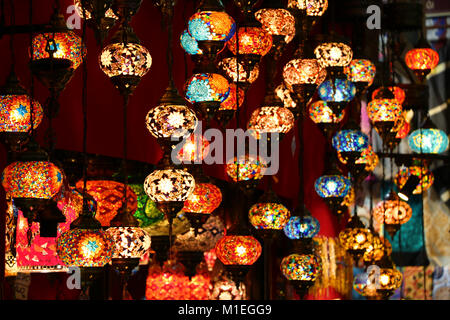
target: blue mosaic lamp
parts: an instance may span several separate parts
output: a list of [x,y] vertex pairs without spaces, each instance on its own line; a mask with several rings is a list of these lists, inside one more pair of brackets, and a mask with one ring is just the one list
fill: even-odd
[[369,147],[369,140],[368,136],[361,131],[359,126],[352,120],[344,126],[342,130],[338,131],[332,138],[332,145],[337,152],[339,152],[347,166],[351,169],[355,166],[357,159],[361,157],[362,152]]
[[182,33],[180,37],[180,43],[183,49],[190,55],[198,55],[202,54],[202,50],[199,48],[198,43],[188,32],[186,28]]
[[423,127],[416,130],[411,133],[408,138],[408,143],[412,151],[418,153],[433,154],[437,154],[445,152],[448,148],[449,144],[449,140],[447,136],[444,131],[437,129],[435,125],[431,121],[429,117],[424,124]]
[[320,229],[320,225],[318,220],[310,214],[310,212],[303,205],[303,211],[299,208],[295,211],[293,215],[283,229],[285,234],[289,239],[294,240],[302,240],[311,239],[317,235]]
[[340,114],[349,102],[352,101],[356,94],[356,86],[350,81],[346,79],[341,78],[337,78],[333,80],[328,79],[318,86],[318,92],[320,99],[326,102],[332,109],[336,114]]

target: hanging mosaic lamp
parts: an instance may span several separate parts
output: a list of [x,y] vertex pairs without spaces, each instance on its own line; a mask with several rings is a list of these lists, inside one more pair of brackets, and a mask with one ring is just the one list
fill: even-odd
[[351,48],[347,45],[343,43],[339,42],[326,42],[321,44],[314,49],[314,53],[318,61],[322,68],[326,68],[330,79],[334,79],[338,78],[343,75],[344,68],[351,63],[353,56],[353,52]]
[[445,132],[438,129],[433,123],[429,117],[428,117],[424,124],[421,128],[417,129],[410,134],[408,138],[408,142],[409,146],[413,152],[417,153],[432,154],[437,154],[445,152],[448,148],[449,144],[449,140]]
[[374,80],[376,73],[376,68],[374,64],[370,60],[366,59],[353,59],[350,64],[344,67],[344,73],[346,74],[349,81],[353,82],[356,87],[357,95],[359,95],[364,92],[367,88],[371,86]]
[[41,124],[43,117],[43,109],[39,102],[30,98],[26,90],[21,86],[15,73],[11,72],[4,86],[0,88],[0,140],[13,150],[17,150],[28,142],[29,138],[29,133],[31,129],[31,110],[33,110],[32,118],[33,120],[33,131]]
[[110,44],[103,48],[99,58],[99,64],[101,69],[110,79],[113,84],[119,91],[122,96],[130,96],[135,90],[142,78],[147,74],[151,67],[152,63],[152,58],[147,48],[140,44],[140,41],[130,26],[122,24],[120,28],[111,39]]
[[180,37],[180,43],[185,52],[192,56],[198,55],[202,55],[202,50],[199,48],[198,43],[189,33],[187,29],[185,29],[182,33]]
[[156,170],[146,177],[144,184],[144,189],[151,200],[155,201],[158,208],[160,210],[166,215],[170,222],[183,207],[184,203],[195,188],[195,181],[192,175],[185,171],[184,170],[167,167],[168,168]]
[[369,144],[369,137],[360,130],[357,124],[351,121],[345,125],[342,130],[338,131],[332,138],[332,145],[337,152],[339,152],[342,157],[350,168],[355,165],[357,159],[361,157],[363,151],[368,148]]
[[215,112],[219,109],[221,104],[225,101],[229,94],[230,90],[230,85],[227,79],[218,73],[196,73],[185,83],[185,97],[187,101],[191,103],[202,112],[203,116],[207,119],[211,119]]
[[296,18],[296,29],[302,39],[307,37],[312,27],[316,24],[320,17],[324,14],[328,7],[328,0],[288,0],[288,9]]
[[[379,158],[377,154],[373,150],[372,146],[370,145],[365,149],[363,150],[360,157],[356,160],[354,165],[349,168],[352,175],[358,179],[363,179],[367,177],[375,168],[379,162]],[[338,157],[342,164],[347,164],[347,162],[338,151]]]
[[401,200],[395,192],[391,191],[388,197],[383,201],[379,202],[373,210],[373,215],[375,220],[380,224],[384,224],[385,227],[392,239],[399,229],[402,224],[404,224],[410,220],[412,216],[412,209],[407,202]]
[[371,246],[373,242],[373,235],[371,231],[364,226],[360,219],[357,215],[353,215],[349,221],[345,229],[339,233],[339,240],[341,244],[349,254],[351,254],[353,258],[355,263],[360,259]]
[[403,104],[406,98],[406,94],[404,90],[397,86],[388,86],[386,87],[381,87],[375,90],[372,94],[372,100],[379,98],[391,98],[392,100],[392,96],[389,96],[387,92],[384,91],[387,89],[392,93],[399,104]]
[[217,54],[224,49],[225,43],[235,34],[236,26],[234,19],[229,15],[225,11],[221,1],[213,0],[208,0],[202,2],[196,13],[189,18],[188,25],[188,31],[192,38],[196,40],[199,48],[202,52],[202,54],[207,56],[210,60],[214,60]]
[[328,103],[328,105],[335,113],[340,114],[350,101],[352,101],[356,94],[356,88],[354,84],[350,81],[345,79],[339,78],[334,79],[336,80],[327,80],[321,83],[318,88],[318,94],[320,99]]
[[185,141],[185,142],[179,151],[177,155],[178,160],[185,165],[194,164],[201,164],[204,159],[209,153],[209,141],[202,136],[204,135],[196,134],[191,134]]
[[[421,194],[432,186],[434,181],[434,175],[429,169],[427,165],[422,165],[419,161],[408,167],[401,168],[395,177],[394,181],[397,186],[399,190],[398,195],[402,200],[408,201],[409,199],[410,193],[414,194]],[[409,188],[407,186],[412,183],[414,185]],[[407,191],[407,189],[412,189],[411,192]],[[412,179],[414,182],[411,182]]]
[[309,105],[309,115],[311,120],[318,125],[321,130],[325,133],[326,137],[331,138],[332,136],[338,128],[345,115],[345,109],[337,116],[329,106],[327,102],[320,100],[317,101]]
[[258,156],[254,155],[247,154],[238,158],[231,159],[227,162],[226,169],[227,176],[231,178],[235,182],[239,184],[246,190],[251,190],[255,188],[259,183],[261,179],[264,175],[264,171],[266,166],[264,162]]
[[392,247],[389,241],[386,239],[373,232],[373,241],[368,247],[363,256],[363,259],[367,266],[373,264],[373,262],[381,260],[385,254],[391,255],[392,251]]
[[86,48],[81,39],[76,33],[67,28],[66,21],[63,15],[59,13],[56,6],[52,15],[48,27],[38,34],[33,37],[30,52],[31,58],[30,67],[33,73],[51,93],[51,97],[47,105],[46,114],[53,119],[57,114],[59,110],[59,105],[57,101],[59,95],[64,89],[73,76],[74,72],[82,63],[86,55]]
[[251,69],[245,69],[242,61],[238,61],[238,57],[229,57],[221,60],[218,64],[219,68],[223,74],[225,76],[231,81],[239,84],[239,87],[246,91],[250,86],[253,83],[258,79],[259,75],[259,64],[254,65]]
[[315,182],[314,186],[317,193],[327,204],[331,210],[335,213],[339,215],[343,214],[343,212],[341,204],[346,196],[350,193],[351,187],[351,180],[343,175],[336,168],[329,171],[324,175],[318,178]]
[[287,133],[293,128],[295,119],[293,113],[288,109],[282,106],[271,106],[265,104],[264,106],[255,110],[252,114],[247,125],[247,129],[252,132],[256,139],[260,139],[262,134],[270,135],[274,133],[279,134],[280,141],[284,136]]
[[149,269],[146,281],[146,287],[145,296],[147,300],[185,300],[189,295],[189,278],[184,273],[184,266],[180,263],[173,260],[169,260],[164,263],[162,268],[157,264],[153,264]]
[[283,229],[285,234],[289,239],[294,240],[307,239],[311,239],[316,236],[319,232],[320,228],[320,224],[318,220],[309,213],[305,206],[301,211],[297,209],[284,227]]
[[[119,18],[115,14],[111,7],[112,1],[108,0],[75,0],[74,2],[75,8],[78,14],[81,18],[85,19],[88,26],[93,29],[98,45],[102,45],[104,40],[108,34],[108,32],[114,25]],[[83,4],[86,6],[83,9]]]
[[407,52],[405,56],[405,62],[408,67],[415,73],[420,82],[423,82],[428,74],[438,65],[439,61],[439,54],[434,50],[430,46],[422,34],[418,44],[412,49]]

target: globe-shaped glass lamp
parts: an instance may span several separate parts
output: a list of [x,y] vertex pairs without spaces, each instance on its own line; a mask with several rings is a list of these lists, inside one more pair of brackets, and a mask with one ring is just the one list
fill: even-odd
[[223,264],[228,265],[251,265],[255,263],[261,255],[262,249],[261,245],[258,240],[251,236],[230,235],[226,235],[220,239],[217,243],[215,247],[217,257]]
[[214,185],[210,183],[196,183],[194,191],[189,196],[185,202],[183,210],[187,213],[194,213],[211,214],[220,204],[222,200],[222,194],[219,188]]
[[290,42],[294,38],[295,34],[295,18],[288,10],[280,8],[265,8],[258,10],[255,14],[255,18],[262,24],[262,28],[266,31],[273,36],[282,36],[286,44]]
[[291,254],[290,256],[284,257],[280,265],[281,271],[285,278],[289,280],[300,281],[316,281],[320,275],[322,270],[322,266],[321,259],[317,256],[313,254]]
[[234,83],[239,82],[243,87],[248,86],[257,80],[259,73],[259,65],[255,64],[252,68],[248,69],[244,68],[244,65],[241,60],[238,65],[237,61],[238,61],[236,57],[229,57],[223,59],[219,62],[218,66],[227,77]]
[[151,243],[150,237],[146,231],[138,227],[111,227],[106,231],[113,240],[114,246],[115,246],[114,251],[112,258],[122,259],[139,258],[146,254],[150,247]]
[[333,42],[326,42],[316,47],[314,51],[315,55],[318,60],[319,64],[324,68],[331,67],[344,67],[350,64],[351,60],[352,62],[353,53],[352,49],[347,45],[343,43]]
[[164,169],[160,170],[156,170],[149,175],[145,180],[144,185],[144,189],[150,199],[156,202],[181,201],[186,201],[191,193],[194,191],[195,185],[195,181],[192,175],[180,169]]
[[199,73],[193,75],[187,82],[185,86],[185,97],[190,103],[207,102],[213,102],[222,103],[228,96],[230,89],[228,80],[219,74],[213,73]]
[[184,50],[184,51],[190,55],[198,55],[202,54],[202,50],[198,47],[198,43],[189,33],[187,29],[185,29],[182,33],[180,37],[180,42],[181,46]]
[[302,239],[307,238],[312,238],[317,235],[320,229],[320,225],[317,219],[310,215],[304,216],[292,216],[284,227],[284,232],[287,237],[292,240]]
[[253,112],[247,125],[247,129],[252,131],[255,135],[258,140],[261,136],[261,134],[277,133],[281,134],[285,134],[293,128],[295,119],[293,113],[288,109],[284,107],[274,106],[264,106],[257,109]]
[[447,136],[444,131],[438,129],[432,128],[421,128],[414,131],[409,135],[408,139],[408,143],[412,151],[418,153],[433,154],[437,154],[445,152],[448,148],[449,140]]
[[388,87],[381,87],[375,90],[374,91],[372,94],[372,100],[373,100],[377,99],[384,89],[386,88],[392,93],[393,93],[395,99],[399,104],[403,104],[404,100],[405,102],[406,95],[405,91],[399,87],[397,86],[390,86]]
[[286,64],[283,69],[283,75],[284,81],[289,88],[291,88],[295,85],[304,84],[315,84],[319,85],[325,80],[326,76],[326,69],[321,67],[316,59],[293,59]]
[[401,168],[397,174],[394,181],[400,191],[407,182],[411,175],[415,176],[419,178],[419,182],[415,188],[412,193],[415,194],[420,194],[424,191],[428,190],[433,184],[435,179],[433,173],[427,168],[429,167],[423,166],[413,165],[405,168]]
[[318,178],[315,182],[315,189],[318,195],[323,198],[337,197],[341,198],[346,196],[350,192],[351,186],[351,180],[343,175],[325,175]]
[[355,97],[356,93],[356,88],[352,81],[338,78],[334,80],[327,80],[319,85],[318,90],[319,98],[324,101],[329,102],[350,102]]
[[306,10],[306,14],[309,16],[318,17],[322,16],[324,14],[328,7],[328,0],[288,0],[288,8],[295,8],[301,10]]
[[286,207],[281,204],[277,203],[257,203],[251,207],[248,214],[250,223],[257,229],[262,229],[281,230],[287,223],[289,219],[290,215],[290,211]]

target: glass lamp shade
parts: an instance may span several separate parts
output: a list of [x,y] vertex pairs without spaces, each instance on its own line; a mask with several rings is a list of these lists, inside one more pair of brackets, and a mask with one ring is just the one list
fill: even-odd
[[348,80],[355,83],[360,82],[367,83],[367,86],[370,86],[372,84],[376,74],[376,68],[374,64],[370,60],[364,59],[353,59],[348,66],[344,67],[344,72],[347,76]]
[[412,166],[400,169],[396,176],[394,181],[400,191],[408,180],[411,175],[417,176],[420,180],[419,184],[416,187],[413,191],[413,194],[420,194],[424,191],[428,190],[432,185],[434,181],[434,176],[432,172],[426,167],[416,166]]
[[324,123],[338,123],[342,121],[345,115],[345,111],[344,109],[338,117],[333,111],[327,104],[327,102],[319,100],[309,105],[309,114],[312,121],[317,124]]
[[145,191],[150,198],[152,200],[156,202],[179,201],[186,201],[195,188],[195,181],[192,175],[180,169],[164,169],[162,170],[156,170],[153,172],[145,179],[144,186]]
[[182,33],[180,37],[180,42],[181,46],[184,50],[184,51],[190,55],[197,55],[202,54],[202,50],[198,47],[198,43],[189,33],[187,29],[185,29]]
[[258,78],[259,74],[259,65],[257,64],[251,68],[248,73],[242,62],[237,63],[237,57],[229,57],[221,60],[218,65],[221,70],[225,73],[227,77],[235,83],[237,82],[241,83],[250,84],[254,82]]
[[200,163],[209,153],[209,141],[199,134],[193,134],[189,137],[188,137],[180,150],[177,155],[177,159],[186,164],[193,163]]
[[[266,31],[262,28],[256,27],[242,27],[238,29],[239,45],[239,55],[247,55],[264,56],[269,52],[272,47],[272,36]],[[236,56],[238,47],[236,40],[236,33],[227,43],[229,50]]]
[[8,194],[13,198],[23,198],[46,199],[50,199],[60,191],[63,183],[63,175],[60,169],[51,162],[43,161],[18,161],[7,166],[2,173],[2,184],[5,191]]
[[398,103],[396,99],[375,99],[370,102],[367,106],[367,110],[368,116],[371,121],[375,123],[380,122],[390,122],[395,123],[400,116],[402,109],[402,104]]
[[[32,40],[33,60],[50,59],[50,54],[46,49],[49,43],[49,50],[55,50],[52,57],[56,59],[65,59],[72,62],[72,69],[75,70],[81,65],[86,54],[86,49],[82,42],[82,40],[74,31],[67,32],[43,33],[36,35]],[[49,40],[54,40],[55,43],[47,41]],[[56,45],[56,48],[53,46]]]
[[392,247],[389,241],[386,239],[377,235],[374,235],[373,240],[373,241],[369,246],[364,253],[363,258],[364,261],[369,263],[375,261],[379,261],[384,255],[385,254],[390,255],[392,251]]
[[277,203],[257,203],[251,207],[248,214],[250,223],[257,229],[264,229],[281,230],[288,223],[290,216],[290,211],[286,207],[281,204]]
[[315,182],[315,189],[318,195],[323,198],[336,197],[344,197],[350,192],[351,186],[351,180],[342,175],[325,175],[318,178]]
[[[391,86],[386,88],[393,93],[395,98],[399,104],[403,104],[404,100],[405,102],[406,95],[405,91],[399,87],[395,86]],[[381,87],[377,89],[372,93],[372,100],[374,100],[378,98],[380,94],[383,87]]]
[[381,268],[380,271],[379,281],[380,287],[376,290],[379,291],[393,291],[401,287],[402,282],[403,280],[403,276],[401,272],[396,268],[392,268]]
[[282,82],[275,90],[275,94],[277,95],[279,99],[283,101],[283,104],[285,108],[293,109],[296,108],[297,104],[292,97],[291,93],[287,86],[283,83]]
[[295,35],[295,19],[292,14],[288,11],[284,9],[279,9],[266,8],[258,10],[255,14],[255,18],[262,24],[262,28],[266,30],[269,34],[279,36],[284,36],[284,42],[288,43],[292,40]]
[[110,78],[121,76],[133,76],[141,78],[149,71],[152,64],[152,58],[148,50],[143,46],[137,43],[113,43],[108,45],[103,49],[99,58],[100,69]]
[[444,131],[437,129],[429,128],[431,129],[425,129],[421,128],[414,131],[409,135],[408,139],[408,143],[412,151],[418,153],[434,154],[438,154],[443,152],[447,150],[449,144],[449,140],[447,136]]
[[211,279],[208,273],[204,272],[202,273],[198,273],[192,277],[189,284],[190,292],[189,300],[210,300],[211,289],[212,289]]
[[339,152],[361,152],[368,148],[369,144],[368,143],[368,139],[367,135],[362,132],[358,130],[346,129],[348,130],[341,130],[336,133],[332,139],[332,146]]
[[114,252],[112,258],[119,258],[123,259],[134,258],[139,258],[143,256],[149,249],[151,244],[151,239],[147,232],[142,229],[138,227],[109,227],[106,232],[113,239],[114,247],[115,245]]
[[177,235],[176,239],[174,243],[174,247],[177,252],[190,251],[199,251],[203,252],[208,251],[214,248],[217,242],[223,237],[224,233],[224,226],[220,218],[216,216],[210,216],[206,222],[200,228],[196,234],[192,228],[186,233]]
[[213,288],[211,294],[211,300],[245,300],[245,287],[242,282],[238,287],[235,282],[230,279],[220,279],[213,283]]
[[326,42],[316,47],[314,51],[316,57],[319,63],[323,68],[332,67],[344,67],[350,64],[351,60],[352,62],[353,53],[352,49],[347,45],[343,43],[331,42]]
[[284,227],[284,232],[287,237],[292,240],[307,238],[311,238],[315,237],[318,233],[320,229],[320,225],[317,219],[310,215],[302,216],[292,216]]
[[[235,83],[230,83],[230,91],[228,96],[221,104],[219,110],[237,110],[243,103],[245,98],[245,94],[243,89],[237,87]],[[238,100],[239,97],[239,102]]]
[[154,264],[149,268],[148,275],[146,282],[146,289],[145,296],[147,300],[185,300],[189,295],[189,278],[184,273],[184,266],[172,260],[168,260],[164,264],[162,268],[158,264]]
[[352,81],[338,78],[334,80],[327,80],[321,83],[318,88],[318,94],[320,99],[327,102],[347,102],[352,101],[356,94],[356,88]]
[[289,280],[310,281],[316,281],[320,275],[322,270],[321,259],[317,256],[313,254],[291,254],[290,256],[284,257],[280,265],[281,271],[285,278]]
[[200,11],[191,16],[188,22],[188,33],[197,41],[221,41],[226,42],[235,34],[236,28],[235,22],[231,16],[224,12],[214,11]]
[[397,132],[395,138],[398,139],[403,139],[407,137],[409,133],[411,128],[410,124],[406,118],[406,113],[402,112],[402,113],[396,123],[396,124],[392,130],[393,132]]
[[220,204],[222,200],[222,194],[219,188],[214,185],[210,183],[197,183],[193,192],[189,196],[187,200],[185,201],[183,210],[187,213],[194,213],[211,214]]
[[[97,203],[97,209],[95,217],[101,224],[104,228],[110,226],[110,221],[117,215],[118,211],[123,205],[124,191],[124,184],[119,182],[106,180],[94,180],[90,181],[87,181],[86,190],[87,193],[94,198]],[[137,207],[137,197],[129,185],[127,188],[127,207],[133,213]],[[83,181],[81,180],[76,183],[76,188],[79,190],[83,190]]]
[[357,257],[363,256],[366,251],[370,248],[372,243],[374,242],[372,233],[362,225],[360,226],[349,226],[343,230],[339,234],[339,240],[341,245],[348,251],[353,254],[356,254]]
[[[30,96],[23,94],[25,95],[0,95],[0,133],[5,132],[20,132],[25,133],[29,131],[31,126],[31,113]],[[37,128],[40,124],[43,118],[43,109],[39,102],[33,99],[33,129]]]
[[389,199],[379,202],[373,210],[373,216],[376,221],[380,224],[393,225],[398,225],[403,224],[409,221],[412,215],[412,210],[408,203],[401,200],[395,195],[395,197],[390,197]]
[[[373,149],[371,145],[370,144],[367,148],[362,151],[361,155],[355,162],[355,164],[365,164],[365,170],[369,172],[372,172],[375,168],[379,162],[379,158],[377,154],[373,151]],[[344,164],[347,164],[347,162],[338,151],[338,157],[340,161]]]
[[288,87],[288,88],[292,88],[292,86],[300,84],[315,84],[320,85],[325,79],[327,74],[326,69],[321,67],[316,59],[293,59],[286,64],[283,69],[283,75],[284,81]]
[[[83,9],[82,4],[82,0],[75,0],[74,3],[75,8],[79,16],[84,19],[88,20],[92,18],[91,12],[87,10],[87,8],[86,7],[84,11]],[[107,18],[111,18],[117,20],[118,20],[118,18],[114,13],[114,11],[110,8],[108,8],[105,13],[105,17]],[[83,15],[83,11],[84,12],[86,16]]]
[[137,196],[137,209],[133,215],[138,221],[140,227],[147,227],[156,223],[164,219],[164,213],[159,210],[156,206],[155,202],[149,199],[148,195],[145,193],[144,188],[142,184],[129,184],[130,187]]
[[191,109],[183,105],[160,105],[150,110],[146,116],[146,124],[147,128],[154,137],[158,139],[167,139],[173,137],[177,138],[185,136],[194,131],[198,123],[197,117]]
[[259,157],[246,155],[240,157],[239,162],[237,159],[231,160],[227,163],[226,168],[226,172],[229,177],[234,181],[258,180],[262,178],[264,175],[265,164],[258,158]]
[[405,56],[405,60],[406,64],[410,69],[415,70],[430,70],[436,67],[439,62],[439,57],[438,53],[434,50],[430,48],[416,48],[408,51]]
[[284,134],[288,132],[293,128],[295,119],[293,113],[288,109],[283,107],[273,106],[264,106],[257,109],[253,112],[247,125],[247,129],[253,131],[256,135],[257,139],[259,139],[261,134],[266,133],[277,133]]
[[255,263],[261,255],[262,249],[261,245],[258,240],[251,236],[230,235],[226,235],[219,240],[216,244],[215,250],[218,258],[224,265],[251,265]]
[[101,267],[110,262],[113,255],[115,246],[113,240],[106,231],[95,229],[73,229],[62,234],[57,240],[57,253],[59,257],[67,266],[86,267]]
[[322,16],[327,9],[328,7],[328,0],[289,0],[288,3],[288,8],[295,8],[301,10],[306,10],[307,15],[310,16]]
[[186,82],[185,89],[185,97],[190,103],[203,102],[208,102],[212,101],[222,103],[229,96],[230,86],[228,80],[219,74],[213,73],[198,73],[200,74],[195,74]]

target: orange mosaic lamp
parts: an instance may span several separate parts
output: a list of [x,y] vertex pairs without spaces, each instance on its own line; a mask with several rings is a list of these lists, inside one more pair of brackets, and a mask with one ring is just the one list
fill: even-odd
[[429,73],[436,67],[439,62],[439,56],[437,52],[433,50],[423,36],[422,36],[415,48],[408,51],[405,56],[405,62],[408,67],[414,72],[418,79],[422,82]]

